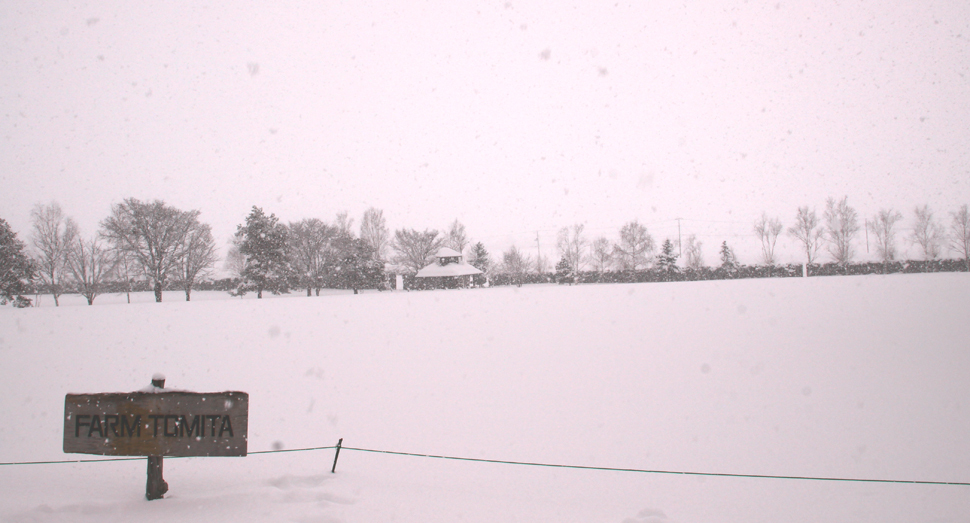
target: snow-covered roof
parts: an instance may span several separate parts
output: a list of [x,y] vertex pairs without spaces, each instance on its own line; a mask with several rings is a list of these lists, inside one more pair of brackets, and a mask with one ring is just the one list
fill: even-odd
[[462,254],[450,248],[446,247],[441,247],[435,255],[438,258],[446,257],[447,258],[454,257],[458,257],[462,256]]
[[459,263],[452,263],[445,265],[440,265],[436,262],[429,265],[417,272],[416,277],[440,277],[459,276],[481,274],[480,270],[471,265]]

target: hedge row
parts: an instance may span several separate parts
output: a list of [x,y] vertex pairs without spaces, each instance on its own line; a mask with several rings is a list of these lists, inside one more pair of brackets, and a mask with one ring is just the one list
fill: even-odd
[[[489,278],[490,285],[515,285],[545,283],[632,283],[678,281],[697,281],[735,279],[801,277],[803,273],[803,264],[790,264],[781,266],[739,266],[732,269],[704,267],[698,270],[688,269],[678,269],[671,271],[662,271],[655,269],[632,271],[607,271],[603,272],[585,271],[575,274],[524,274],[520,276],[507,274],[497,274]],[[914,260],[887,263],[871,262],[842,265],[834,263],[808,265],[807,271],[809,276],[821,276],[945,272],[958,272],[969,271],[966,260],[947,259],[926,261]]]
[[[450,278],[416,278],[412,275],[402,275],[405,290],[424,290],[471,287],[493,286],[553,283],[633,283],[679,281],[700,281],[734,279],[799,277],[803,275],[803,264],[789,264],[781,266],[742,265],[732,269],[704,267],[700,269],[677,269],[673,271],[662,271],[655,269],[632,271],[583,271],[577,274],[529,273],[520,275],[496,274],[487,277],[477,275],[463,281]],[[905,273],[960,272],[970,270],[966,260],[956,259],[913,260],[884,263],[870,262],[842,265],[834,263],[808,265],[808,276],[827,276]],[[236,288],[238,281],[235,277],[216,280],[199,282],[192,289],[202,291],[229,291]],[[102,294],[121,293],[128,291],[124,282],[112,281],[104,284]],[[145,292],[153,290],[149,281],[140,280],[130,282],[130,292]],[[168,282],[163,290],[170,292],[182,290],[177,282]],[[392,290],[396,287],[396,276],[390,273],[387,283]],[[35,291],[39,293],[49,293],[49,289],[37,284]]]
[[[149,292],[153,290],[151,282],[144,280],[132,280],[128,286],[124,281],[109,281],[102,283],[100,294],[109,294],[129,292]],[[238,280],[233,278],[224,278],[226,279],[201,281],[193,285],[193,291],[199,290],[204,291],[214,290],[219,291],[228,291],[236,287]],[[38,283],[33,286],[33,294],[50,294],[50,286]],[[167,292],[183,291],[178,282],[167,282],[163,289]],[[62,294],[70,294],[77,293],[73,288],[62,289]]]

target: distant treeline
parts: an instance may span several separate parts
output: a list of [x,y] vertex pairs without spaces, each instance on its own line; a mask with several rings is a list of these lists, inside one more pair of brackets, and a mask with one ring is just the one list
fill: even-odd
[[[628,283],[723,280],[734,279],[802,277],[804,264],[788,264],[779,266],[749,265],[740,265],[733,268],[713,267],[690,268],[664,271],[656,268],[632,271],[582,271],[576,274],[562,273],[526,273],[521,275],[497,274],[489,277],[488,282],[492,286],[553,283],[573,284],[610,283]],[[949,259],[898,261],[886,263],[876,262],[842,264],[832,263],[807,265],[808,276],[862,275],[873,274],[949,272],[963,272],[968,270],[965,260]],[[405,289],[445,288],[449,285],[431,281],[411,283],[404,277]]]

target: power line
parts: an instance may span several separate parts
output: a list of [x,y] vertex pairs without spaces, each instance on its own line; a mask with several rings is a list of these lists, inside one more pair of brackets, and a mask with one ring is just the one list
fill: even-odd
[[[617,472],[690,476],[760,479],[869,483],[928,485],[970,486],[969,482],[913,480],[832,477],[784,475],[747,474],[647,469],[561,464],[463,457],[360,448],[341,446],[342,450],[392,455],[471,462],[524,466]],[[29,465],[86,463],[144,460],[144,456],[116,458],[20,462],[0,462],[0,465]],[[336,445],[327,446],[287,449],[279,449],[248,452],[248,454],[266,454],[313,451],[336,449]],[[170,456],[170,459],[185,457]]]
[[[934,485],[970,486],[969,482],[955,482],[912,480],[878,479],[799,476],[721,473],[660,470],[557,464],[449,456],[347,447],[342,447],[343,450],[449,460],[528,466],[621,472],[628,472],[673,475],[682,475],[716,477],[826,481],[880,483],[894,483]],[[144,460],[143,456],[121,458],[20,462],[4,462],[0,465],[25,465],[88,463]],[[336,449],[335,445],[296,449],[284,449],[248,452],[248,454],[266,454]],[[170,455],[170,459],[183,458]]]
[[471,458],[377,450],[347,447],[343,447],[344,450],[428,458],[514,465],[591,470],[656,474],[740,478],[802,480],[849,482],[878,483],[898,483],[928,485],[939,485],[970,486],[970,482],[954,482],[910,480],[876,479],[798,476],[771,475],[677,471],[606,467],[574,465],[499,460],[480,458]]

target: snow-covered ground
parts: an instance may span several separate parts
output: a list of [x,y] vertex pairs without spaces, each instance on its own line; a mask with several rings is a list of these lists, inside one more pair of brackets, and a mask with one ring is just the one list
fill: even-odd
[[[695,472],[970,482],[970,275],[962,273],[650,284],[514,287],[449,291],[393,292],[238,300],[221,293],[167,294],[162,305],[140,296],[131,306],[119,295],[99,297],[94,306],[51,307],[47,296],[39,309],[0,308],[0,462],[96,458],[61,453],[64,394],[71,392],[131,391],[144,387],[156,371],[167,375],[167,387],[202,391],[241,390],[250,393],[249,451],[328,446],[343,438],[346,447],[558,464]],[[145,461],[0,466],[0,521],[157,522],[186,521],[408,522],[599,521],[622,523],[697,522],[964,522],[970,520],[970,486],[711,477],[507,465],[341,451],[336,474],[330,474],[333,450],[165,460],[165,477],[172,488],[163,500],[145,501]]]

